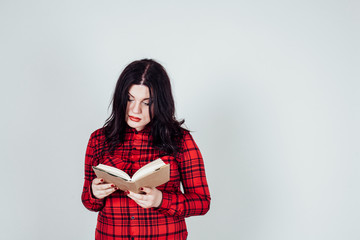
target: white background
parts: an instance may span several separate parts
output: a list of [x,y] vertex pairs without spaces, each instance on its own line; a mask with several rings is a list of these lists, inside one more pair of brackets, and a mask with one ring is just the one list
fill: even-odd
[[211,209],[206,216],[187,218],[189,239],[243,239],[250,240],[327,239],[360,239],[359,146],[359,105],[360,101],[359,46],[360,1],[335,0],[269,1],[161,1],[83,0],[39,1],[0,0],[0,22],[1,170],[0,239],[93,239],[97,214],[84,209],[80,199],[83,181],[83,169],[85,150],[91,132],[103,125],[110,112],[108,108],[117,78],[125,66],[132,61],[143,58],[153,58],[165,66],[172,80],[178,118],[184,118],[203,154],[212,198]]

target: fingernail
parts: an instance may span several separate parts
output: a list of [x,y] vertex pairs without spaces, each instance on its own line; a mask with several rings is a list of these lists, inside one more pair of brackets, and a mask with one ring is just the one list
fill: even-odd
[[100,178],[100,182],[103,182],[105,180],[101,179]]
[[142,187],[139,189],[142,191],[145,189]]
[[111,187],[115,187],[115,185],[113,184],[111,184]]
[[125,191],[125,194],[128,195],[130,193],[127,189],[127,191]]

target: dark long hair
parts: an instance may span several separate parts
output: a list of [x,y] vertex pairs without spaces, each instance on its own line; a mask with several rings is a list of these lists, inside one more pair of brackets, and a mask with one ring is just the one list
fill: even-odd
[[152,137],[152,143],[154,147],[170,155],[176,155],[181,147],[179,146],[184,130],[181,126],[185,120],[179,121],[175,118],[175,107],[171,87],[170,80],[163,66],[151,59],[143,59],[131,63],[124,69],[119,78],[116,85],[112,101],[112,113],[106,121],[104,125],[104,131],[106,140],[106,144],[110,153],[113,153],[114,149],[124,142],[125,132],[128,126],[125,120],[128,98],[128,91],[132,85],[143,85],[148,86],[151,100],[150,103],[149,112],[151,120],[149,124],[151,128],[150,133]]

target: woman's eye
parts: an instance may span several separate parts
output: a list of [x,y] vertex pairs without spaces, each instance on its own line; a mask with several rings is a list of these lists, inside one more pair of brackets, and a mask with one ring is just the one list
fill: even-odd
[[130,102],[135,101],[132,99],[128,98],[129,103]]
[[151,103],[143,102],[146,106],[149,106],[150,104]]

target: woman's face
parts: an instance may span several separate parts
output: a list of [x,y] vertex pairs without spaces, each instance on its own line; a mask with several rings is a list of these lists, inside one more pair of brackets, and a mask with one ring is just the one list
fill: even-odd
[[129,126],[136,129],[137,131],[141,131],[151,120],[149,110],[150,100],[150,96],[148,87],[143,85],[132,85],[129,90],[128,95],[128,100],[126,114],[126,121]]

